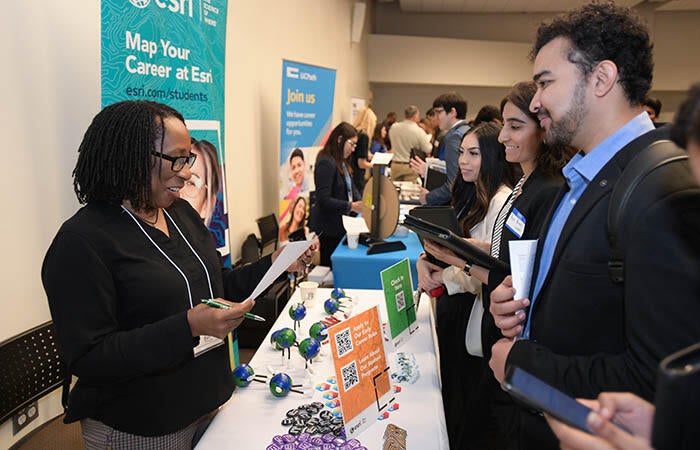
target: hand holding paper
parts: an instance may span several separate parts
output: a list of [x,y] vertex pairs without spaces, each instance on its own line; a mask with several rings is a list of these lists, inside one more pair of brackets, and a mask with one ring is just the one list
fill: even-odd
[[273,281],[298,259],[314,242],[314,240],[305,240],[301,241],[291,242],[284,246],[270,267],[251,294],[250,298],[256,299],[265,289],[271,285]]
[[513,282],[513,287],[515,290],[515,299],[521,299],[527,297],[529,294],[534,263],[537,247],[537,240],[513,240],[508,242],[509,244],[511,273]]

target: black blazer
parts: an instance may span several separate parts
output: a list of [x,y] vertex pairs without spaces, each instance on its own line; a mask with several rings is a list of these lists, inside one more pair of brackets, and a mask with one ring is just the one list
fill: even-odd
[[368,156],[369,146],[369,136],[361,130],[358,135],[357,145],[350,158],[353,172],[352,180],[360,195],[363,193],[365,185],[365,169],[359,167],[359,159],[364,158],[365,160],[369,160]]
[[[523,185],[521,193],[515,200],[511,206],[511,211],[516,208],[525,218],[525,226],[522,236],[518,237],[504,225],[502,231],[499,255],[499,259],[510,264],[509,247],[508,242],[514,240],[525,240],[538,239],[541,230],[548,216],[549,211],[557,197],[560,190],[564,184],[563,176],[547,176],[543,174],[540,168],[536,168]],[[490,359],[492,345],[499,339],[503,337],[500,331],[495,325],[493,317],[489,312],[490,302],[490,294],[503,280],[509,274],[492,269],[489,273],[488,283],[483,286],[483,297],[485,314],[482,319],[482,342],[485,359]]]
[[[697,318],[700,314],[700,262],[694,253],[700,246],[700,194],[687,165],[664,166],[662,174],[665,183],[672,186],[673,193],[653,203],[626,231],[625,285],[614,284],[608,274],[609,247],[606,226],[611,193],[622,172],[621,160],[629,159],[635,148],[628,144],[600,172],[583,193],[565,224],[555,250],[551,266],[533,310],[530,340],[517,341],[508,355],[507,364],[515,364],[575,397],[593,398],[603,391],[630,391],[648,400],[653,398],[658,363],[663,357],[700,340],[700,329]],[[522,413],[521,430],[524,439],[552,436],[543,418]],[[541,233],[534,274],[538,272],[542,246],[555,206],[550,212]],[[564,187],[553,205],[557,205],[568,188]]]
[[[310,212],[309,225],[310,229],[318,233],[322,232],[327,236],[341,236],[345,234],[342,222],[342,215],[356,215],[351,212],[351,204],[348,200],[347,189],[344,175],[338,171],[335,159],[326,155],[320,155],[316,162],[314,171],[315,191],[315,202]],[[360,194],[354,186],[351,186],[354,201],[360,200]]]

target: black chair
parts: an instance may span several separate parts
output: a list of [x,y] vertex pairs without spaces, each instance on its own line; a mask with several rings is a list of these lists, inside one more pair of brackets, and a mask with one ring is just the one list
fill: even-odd
[[282,276],[271,285],[266,291],[261,294],[250,312],[265,318],[266,322],[261,322],[250,320],[244,320],[238,328],[238,337],[239,347],[246,348],[257,349],[261,344],[277,318],[288,301],[291,295],[291,287],[289,279],[285,276]]
[[260,242],[256,236],[251,233],[246,238],[243,243],[241,247],[241,255],[240,264],[244,264],[251,263],[256,261],[260,258],[261,254],[261,246]]
[[260,242],[261,256],[265,256],[273,252],[277,249],[279,230],[277,219],[274,213],[257,219],[257,222],[260,234]]
[[[0,365],[2,372],[0,379],[0,423],[7,421],[23,409],[55,390],[62,387],[66,378],[65,368],[61,359],[61,355],[55,341],[53,323],[50,321],[0,343]],[[79,423],[62,424],[63,413],[56,418],[52,418],[13,445],[10,449],[56,448],[69,449],[79,449],[83,446]]]

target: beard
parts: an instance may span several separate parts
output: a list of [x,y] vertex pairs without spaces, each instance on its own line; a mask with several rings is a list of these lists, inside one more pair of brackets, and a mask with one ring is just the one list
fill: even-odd
[[557,121],[552,120],[545,136],[547,144],[552,145],[571,146],[578,129],[582,124],[584,119],[587,114],[587,110],[584,104],[586,91],[586,82],[584,78],[577,82],[572,96],[571,105],[568,111],[564,113],[561,119]]

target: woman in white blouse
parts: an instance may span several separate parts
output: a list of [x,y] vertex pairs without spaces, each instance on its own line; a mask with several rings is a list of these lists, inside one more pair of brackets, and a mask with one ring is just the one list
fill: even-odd
[[[450,265],[444,269],[432,263],[423,255],[417,262],[419,288],[427,292],[444,285],[449,296],[440,297],[436,303],[438,335],[440,342],[442,376],[448,434],[451,448],[467,448],[490,432],[479,423],[478,416],[465,411],[471,405],[483,403],[476,400],[477,393],[470,389],[470,378],[476,380],[488,366],[481,356],[480,322],[483,311],[481,296],[482,281],[470,276],[467,264],[448,250],[430,241],[425,242],[425,252]],[[459,167],[461,176],[456,177],[452,190],[452,203],[462,226],[463,234],[472,242],[490,242],[493,228],[498,214],[510,194],[514,176],[514,167],[506,161],[504,147],[497,139],[501,128],[491,123],[484,123],[466,132],[460,146]],[[449,304],[452,311],[444,311],[444,306]]]

